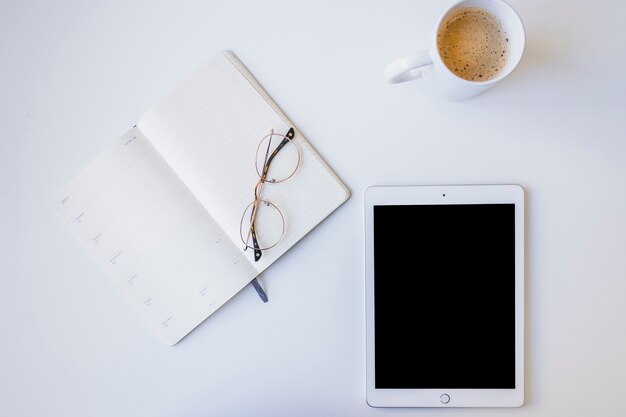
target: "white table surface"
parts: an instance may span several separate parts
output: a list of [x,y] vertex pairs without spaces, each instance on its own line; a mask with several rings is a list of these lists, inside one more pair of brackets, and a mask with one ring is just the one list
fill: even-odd
[[[0,416],[360,416],[391,415],[502,416],[622,416],[626,414],[626,87],[625,75],[626,3],[617,1],[511,0],[527,27],[527,50],[519,67],[506,81],[470,102],[443,103],[425,96],[418,82],[387,86],[382,71],[389,60],[425,46],[434,22],[449,1],[321,1],[304,3],[268,1],[259,2],[114,1],[100,2],[3,2],[0,6],[0,277]],[[53,210],[49,199],[115,138],[132,125],[147,107],[216,51],[232,48],[351,189],[354,196],[270,269],[264,280],[271,302],[264,306],[249,286],[174,348],[163,347]],[[363,192],[369,185],[519,183],[527,190],[526,404],[521,409],[371,409],[364,402],[364,335]]]

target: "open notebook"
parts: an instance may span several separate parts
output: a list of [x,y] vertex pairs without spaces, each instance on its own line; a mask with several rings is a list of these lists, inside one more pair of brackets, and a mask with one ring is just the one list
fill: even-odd
[[294,141],[301,153],[300,165],[294,178],[277,186],[269,185],[264,188],[263,197],[275,203],[285,215],[287,225],[283,239],[273,248],[264,252],[261,260],[255,263],[250,250],[245,251],[240,236],[240,221],[244,209],[254,197],[253,188],[258,179],[254,162],[258,141],[272,129],[286,133],[292,124],[232,52],[222,52],[213,58],[143,115],[135,126],[114,142],[60,193],[54,204],[68,224],[129,297],[140,313],[165,343],[174,345],[264,270],[347,199],[350,192],[297,130]]

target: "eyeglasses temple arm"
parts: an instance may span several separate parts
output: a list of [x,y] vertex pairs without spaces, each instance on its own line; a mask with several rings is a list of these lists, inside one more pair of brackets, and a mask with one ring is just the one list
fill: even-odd
[[268,172],[271,163],[274,158],[282,148],[294,138],[295,132],[293,127],[291,127],[281,142],[267,159],[267,161],[265,164],[263,172],[263,178],[265,178]]

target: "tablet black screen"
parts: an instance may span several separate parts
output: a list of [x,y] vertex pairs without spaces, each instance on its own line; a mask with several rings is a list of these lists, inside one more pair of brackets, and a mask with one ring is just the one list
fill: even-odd
[[374,206],[374,264],[375,376],[375,387],[381,389],[421,389],[434,388],[467,389],[515,389],[515,245],[514,204],[472,204],[468,205],[430,205]]

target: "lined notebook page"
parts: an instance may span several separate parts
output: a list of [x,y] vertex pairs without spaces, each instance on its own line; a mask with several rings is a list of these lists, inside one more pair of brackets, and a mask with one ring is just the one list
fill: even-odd
[[85,245],[132,301],[136,308],[165,343],[171,345],[176,343],[247,284],[257,273],[244,258],[239,248],[235,247],[219,226],[136,127],[116,140],[59,194],[54,204],[61,215]]
[[292,179],[280,184],[266,184],[262,197],[271,201],[284,213],[287,226],[284,238],[276,247],[264,252],[262,259],[254,264],[252,251],[243,252],[240,234],[240,221],[244,209],[254,198],[254,187],[258,179],[255,168],[256,149],[260,139],[272,130],[286,134],[290,123],[245,68],[232,53],[220,53],[141,117],[138,125],[152,144],[250,262],[260,273],[346,200],[349,194],[346,188],[315,152],[297,130],[294,141],[301,153],[301,165]]

